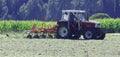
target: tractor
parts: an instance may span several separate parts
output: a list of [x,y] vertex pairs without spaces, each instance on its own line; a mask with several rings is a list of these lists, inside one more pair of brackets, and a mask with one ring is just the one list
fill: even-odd
[[106,30],[105,28],[100,28],[100,23],[98,22],[89,22],[89,21],[87,17],[86,11],[82,10],[62,10],[62,16],[61,21],[60,19],[57,23],[56,36],[57,38],[68,39],[78,39],[82,36],[80,35],[83,35],[83,37],[85,40],[94,39],[99,40],[103,40],[105,38]]
[[44,22],[41,24],[43,26],[37,29],[36,28],[36,24],[33,25],[30,31],[29,29],[27,32],[27,38],[38,38],[42,37],[40,38],[45,38],[47,34],[48,36],[55,35],[53,36],[59,39],[78,39],[82,36],[80,35],[83,35],[83,37],[85,40],[94,39],[103,40],[105,38],[106,30],[105,28],[100,28],[100,23],[98,22],[89,22],[89,19],[87,17],[86,11],[82,10],[62,10],[62,16],[61,20],[57,21],[57,24],[55,26],[51,27],[50,26],[49,24],[46,28],[43,28]]

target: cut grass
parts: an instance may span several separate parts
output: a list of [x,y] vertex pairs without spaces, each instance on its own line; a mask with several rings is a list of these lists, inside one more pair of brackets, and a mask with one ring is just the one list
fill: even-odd
[[[107,34],[106,38],[104,39],[106,40],[76,40],[60,39],[24,39],[20,36],[18,38],[14,38],[12,35],[13,38],[9,37],[6,37],[5,34],[1,34],[4,36],[0,36],[0,57],[119,57],[120,55],[120,48],[119,50],[120,46],[120,40],[119,42],[120,38],[119,39],[120,35],[119,33],[118,33],[114,33],[116,34]],[[21,35],[20,32],[18,35]],[[7,38],[4,38],[5,37]]]

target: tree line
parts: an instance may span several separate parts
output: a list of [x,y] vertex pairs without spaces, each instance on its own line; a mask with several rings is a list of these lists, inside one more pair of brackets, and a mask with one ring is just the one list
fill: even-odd
[[49,21],[55,21],[60,19],[61,17],[61,10],[76,9],[77,10],[86,10],[88,14],[88,16],[91,16],[92,14],[101,12],[102,13],[106,13],[110,15],[111,17],[115,18],[120,17],[120,13],[119,15],[120,11],[119,12],[120,8],[120,0],[0,0],[0,19],[3,20],[35,20],[33,19],[39,20],[43,20],[46,16],[46,20]]

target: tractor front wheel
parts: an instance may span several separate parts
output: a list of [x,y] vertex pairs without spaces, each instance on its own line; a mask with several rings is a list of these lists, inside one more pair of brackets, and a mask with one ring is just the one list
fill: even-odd
[[96,36],[95,30],[91,29],[89,29],[85,31],[83,35],[84,39],[89,40],[97,37]]
[[96,40],[104,40],[105,36],[105,33],[101,33],[97,36]]

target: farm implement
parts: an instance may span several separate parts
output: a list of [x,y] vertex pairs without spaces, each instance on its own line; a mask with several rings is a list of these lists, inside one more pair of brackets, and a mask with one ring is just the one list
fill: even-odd
[[55,35],[57,26],[56,25],[52,27],[51,26],[49,23],[46,28],[45,26],[44,28],[45,23],[43,21],[41,24],[41,27],[37,29],[36,30],[36,25],[38,24],[33,24],[32,28],[30,29],[32,30],[27,30],[26,33],[27,31],[27,36],[25,37],[30,38],[44,38],[48,37],[52,38],[56,37],[53,35]]
[[89,22],[88,18],[87,17],[86,11],[82,10],[62,10],[62,16],[61,20],[57,21],[57,24],[54,26],[52,28],[50,24],[47,25],[47,27],[43,27],[44,23],[44,21],[42,24],[40,28],[36,29],[36,24],[33,24],[32,28],[31,29],[27,34],[27,38],[41,38],[39,37],[44,38],[49,37],[49,38],[53,37],[51,38],[57,37],[55,38],[68,39],[78,39],[82,36],[81,35],[85,38],[84,39],[88,40],[91,39],[103,40],[105,38],[106,32],[105,33],[106,29],[104,28],[100,28],[100,23],[98,22]]

